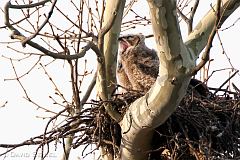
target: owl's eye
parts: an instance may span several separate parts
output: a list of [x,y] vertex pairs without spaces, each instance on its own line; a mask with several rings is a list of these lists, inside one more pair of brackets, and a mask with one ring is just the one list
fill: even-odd
[[134,36],[129,36],[125,38],[128,38],[126,39],[131,41],[134,40]]
[[119,60],[118,65],[118,69],[121,69],[123,67],[121,62]]

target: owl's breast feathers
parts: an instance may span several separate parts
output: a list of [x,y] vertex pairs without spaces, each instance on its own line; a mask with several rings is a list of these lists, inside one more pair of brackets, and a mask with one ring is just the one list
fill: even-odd
[[[148,91],[155,81],[158,75],[159,60],[155,51],[150,49],[145,46],[145,44],[141,44],[143,45],[134,46],[136,47],[131,46],[126,49],[125,52],[121,53],[119,58],[122,64],[122,70],[124,70],[126,74],[125,74],[129,81],[131,85],[131,88],[127,87],[127,88],[144,92],[144,93]],[[119,81],[123,83],[125,87],[127,83]],[[121,77],[123,75],[121,75],[117,77]]]
[[123,67],[123,65],[121,61],[118,61],[117,71],[117,75],[118,81],[121,86],[122,87],[126,89],[130,89],[128,90],[132,89],[132,86],[125,71]]

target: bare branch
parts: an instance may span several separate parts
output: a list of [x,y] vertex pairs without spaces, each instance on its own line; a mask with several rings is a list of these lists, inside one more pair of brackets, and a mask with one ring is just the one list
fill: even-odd
[[54,90],[57,91],[58,95],[62,98],[64,102],[67,102],[66,98],[64,96],[60,90],[58,88],[56,84],[50,76],[45,67],[40,63],[40,65],[43,69],[45,74],[46,74],[53,85],[55,87]]
[[[67,110],[70,108],[67,107],[54,116],[50,118],[50,119],[47,123],[44,130],[43,137],[43,141],[44,143],[46,139],[46,135],[48,128],[48,127],[52,121],[58,117]],[[41,153],[42,157],[44,152],[44,147],[42,147],[42,155]],[[47,153],[46,154],[47,156]]]
[[8,2],[11,7],[9,8],[18,9],[30,8],[37,7],[43,5],[47,4],[45,3],[52,1],[50,0],[42,0],[42,1],[35,3],[24,5],[12,5],[9,0],[9,2]]
[[189,18],[185,15],[183,14],[181,10],[177,7],[177,11],[178,13],[181,17],[186,23],[188,27],[188,33],[189,35],[192,31],[193,19],[197,9],[199,2],[199,0],[195,0],[195,2],[191,10]]
[[218,29],[219,27],[220,29],[219,23],[221,19],[221,10],[220,12],[221,6],[221,0],[218,0],[217,2],[217,6],[215,14],[216,14],[216,18],[214,26],[210,35],[208,39],[207,45],[204,53],[203,54],[201,59],[202,59],[200,63],[194,68],[193,69],[191,74],[194,76],[207,62],[209,59],[210,50],[212,46],[212,42],[216,33]]
[[85,94],[81,100],[80,105],[80,106],[84,107],[83,106],[86,102],[90,95],[96,83],[97,71],[94,75],[94,76],[88,87],[87,92],[86,90]]
[[[67,120],[63,121],[66,123],[62,125],[62,126],[54,128],[49,131],[47,131],[47,129],[50,123],[58,117],[62,115],[62,113],[63,113],[69,109],[67,107],[61,111],[51,118],[48,122],[45,128],[44,133],[44,134],[31,138],[21,143],[17,144],[0,144],[0,147],[3,148],[8,148],[8,150],[2,153],[0,153],[0,156],[4,155],[12,150],[13,150],[19,147],[29,145],[39,145],[37,151],[41,148],[42,148],[46,145],[48,145],[52,142],[59,139],[68,137],[68,136],[73,134],[76,133],[84,131],[83,132],[83,136],[86,135],[86,131],[89,131],[88,126],[86,128],[84,127],[75,127],[78,126],[81,124],[88,125],[91,120],[92,122],[93,118],[92,116],[89,116],[89,113],[90,109],[86,109],[81,112],[77,115],[67,119]],[[43,154],[42,154],[43,156],[45,155]]]
[[[40,61],[41,59],[41,55],[39,58],[27,72],[17,77],[13,78],[8,78],[4,79],[4,81],[11,80],[21,79],[22,78],[29,74],[37,65]],[[14,60],[12,58],[8,58],[6,59],[10,59],[10,61]],[[23,59],[30,57],[28,56]]]
[[86,37],[91,37],[96,38],[91,31],[90,33],[84,30],[84,29],[77,25],[77,23],[73,21],[67,16],[57,7],[56,6],[57,11],[59,11],[71,24],[72,22],[72,26],[73,25],[76,27],[82,32],[86,34]]
[[[216,21],[215,11],[214,10],[210,10],[199,22],[197,25],[189,35],[185,44],[190,50],[193,56],[197,59],[199,55],[206,45],[208,41],[209,36],[211,33],[215,24],[214,22]],[[240,6],[240,2],[235,0],[224,0],[222,4],[221,10],[222,12],[218,26],[221,26],[230,15]]]
[[15,74],[17,82],[19,83],[21,87],[25,94],[26,98],[30,101],[30,98],[28,94],[21,81],[20,80],[14,65],[12,61],[12,59],[10,59],[11,64]]
[[[115,8],[112,8],[113,12],[112,15],[103,28],[99,31],[98,38],[98,46],[101,55],[98,58],[98,75],[100,86],[99,84],[100,89],[98,90],[100,90],[99,95],[100,93],[100,97],[103,101],[107,101],[108,99],[108,86],[106,78],[106,67],[105,58],[103,52],[104,54],[104,38],[105,34],[109,31],[115,22],[116,17],[119,11],[121,10],[119,10],[121,3],[125,4],[125,0],[123,3],[121,0],[117,0]],[[121,118],[121,115],[116,111],[113,108],[110,104],[105,104],[104,106],[109,115],[116,121],[119,122]]]
[[[48,50],[37,43],[34,42],[30,40],[29,40],[25,43],[36,49],[53,58],[58,59],[62,59],[71,60],[81,58],[85,55],[87,51],[91,48],[95,51],[95,53],[98,53],[98,51],[96,52],[96,47],[94,43],[93,42],[89,42],[80,52],[74,55],[66,55],[65,53],[66,51],[61,52],[59,53],[55,53],[49,50]],[[20,33],[17,29],[12,26],[9,21],[9,8],[13,7],[12,6],[10,2],[9,2],[5,5],[4,9],[5,15],[5,24],[12,32],[11,38],[21,40],[19,41],[23,41],[22,42],[26,40],[26,37]],[[18,8],[14,5],[13,6],[14,8]]]
[[104,38],[105,34],[109,31],[114,23],[115,20],[118,12],[119,12],[119,8],[122,2],[118,0],[118,2],[114,12],[113,12],[112,16],[104,27],[99,31],[98,36],[98,45],[99,49],[101,52],[101,53],[105,52],[103,50]]
[[77,69],[78,65],[77,66],[77,61],[76,59],[75,63],[74,65],[72,61],[68,61],[69,65],[70,65],[71,79],[73,99],[73,103],[76,105],[76,109],[74,113],[76,113],[77,110],[77,113],[80,109],[81,111],[80,100],[79,94],[78,83],[78,75],[77,71],[78,73]]
[[240,90],[233,82],[232,85],[236,92],[240,95]]
[[[195,2],[190,13],[189,19],[192,21],[193,21],[193,19],[199,4],[199,0],[195,0]],[[191,31],[192,31],[192,30],[191,29]]]
[[226,80],[224,82],[213,94],[213,95],[217,95],[215,94],[220,90],[221,90],[222,87],[228,82],[229,82],[229,80],[235,76],[239,71],[238,69],[237,71]]
[[8,102],[9,101],[5,101],[4,103],[0,105],[0,109],[1,108],[5,107]]
[[22,40],[22,44],[25,48],[25,46],[27,42],[28,41],[36,37],[38,34],[47,23],[49,20],[53,12],[53,10],[56,4],[57,0],[54,0],[51,7],[49,12],[48,15],[43,23],[37,30],[33,35],[27,38],[23,41]]

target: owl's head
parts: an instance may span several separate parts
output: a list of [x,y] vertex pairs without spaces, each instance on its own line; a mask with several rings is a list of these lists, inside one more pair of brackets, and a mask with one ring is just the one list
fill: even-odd
[[145,45],[145,36],[141,34],[127,34],[129,35],[120,36],[118,40],[119,40],[120,47],[121,51],[124,51],[128,49],[126,48],[132,47],[136,47],[140,45]]

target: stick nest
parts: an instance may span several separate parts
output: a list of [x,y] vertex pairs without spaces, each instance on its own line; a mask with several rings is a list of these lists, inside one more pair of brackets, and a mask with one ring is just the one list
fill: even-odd
[[[150,160],[166,160],[171,159],[190,160],[221,159],[240,159],[240,96],[239,92],[225,92],[225,94],[216,96],[210,92],[207,96],[202,96],[193,91],[188,90],[188,92],[174,112],[163,125],[156,128],[152,139],[152,150],[148,151]],[[93,101],[90,103],[91,107],[84,109],[79,113],[74,116],[69,117],[61,126],[49,130],[47,125],[43,134],[29,139],[19,144],[0,144],[0,147],[9,149],[7,151],[0,154],[2,156],[16,148],[28,145],[38,145],[36,152],[43,152],[44,146],[74,135],[71,147],[76,148],[80,146],[84,146],[82,153],[83,157],[92,153],[100,147],[105,148],[107,152],[113,155],[118,155],[121,141],[121,129],[118,123],[114,122],[105,111],[103,105],[105,103],[109,103],[123,115],[128,108],[130,104],[138,98],[142,96],[142,94],[137,92],[128,92],[122,95],[114,95],[111,100],[106,102],[100,101]],[[68,112],[68,107],[50,119],[48,124],[62,113]],[[89,149],[90,144],[95,144],[97,146],[93,149]]]
[[[222,96],[214,96],[209,92],[211,96],[204,97],[194,94],[194,92],[188,92],[179,105],[176,110],[168,119],[164,124],[155,129],[155,131],[152,142],[153,149],[149,152],[149,159],[186,159],[190,160],[217,159],[240,159],[240,101],[239,94],[234,94],[234,95],[226,93]],[[104,109],[100,109],[103,111],[98,110],[96,117],[101,117],[101,121],[96,127],[100,129],[99,134],[95,134],[98,140],[98,144],[106,147],[107,150],[115,154],[118,153],[121,139],[121,130],[118,124],[114,123],[104,111]],[[123,95],[115,95],[114,99],[110,102],[114,106],[123,114],[131,102],[142,96],[140,93],[133,92],[129,92]]]

